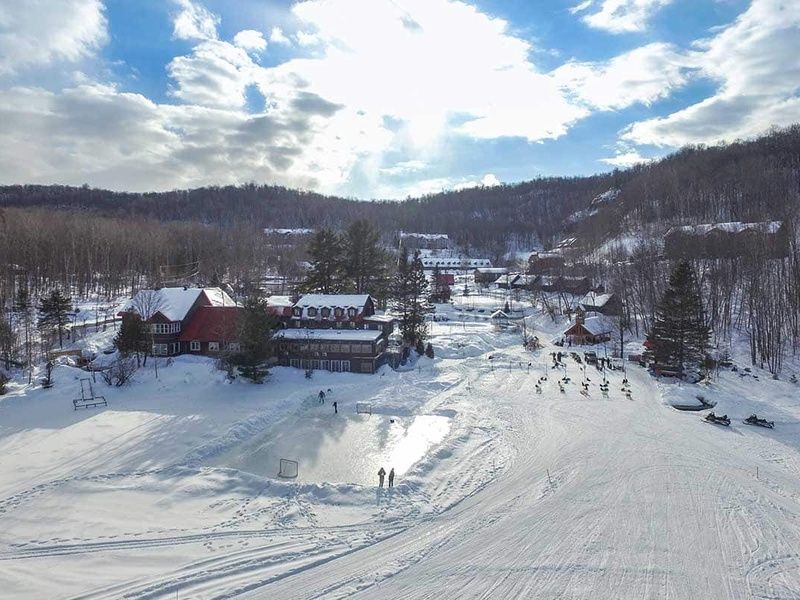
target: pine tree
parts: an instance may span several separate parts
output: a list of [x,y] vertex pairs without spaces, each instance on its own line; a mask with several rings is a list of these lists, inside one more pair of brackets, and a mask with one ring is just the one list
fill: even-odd
[[63,294],[60,289],[56,288],[48,296],[41,299],[39,308],[40,314],[38,324],[41,329],[53,331],[54,330],[58,333],[59,347],[63,349],[63,336],[65,328],[69,321],[69,314],[72,310],[72,306],[71,299]]
[[33,362],[33,342],[31,332],[33,313],[33,308],[28,290],[27,285],[19,285],[16,294],[12,309],[18,320],[23,326],[24,336],[25,362],[28,369],[28,384],[32,382]]
[[311,267],[302,286],[304,291],[331,294],[341,291],[343,270],[343,243],[336,233],[328,229],[322,229],[315,234],[309,245],[309,251]]
[[114,339],[114,345],[120,353],[126,356],[130,354],[135,354],[137,361],[137,368],[140,364],[140,353],[146,350],[148,338],[148,328],[139,315],[135,313],[130,312],[123,314],[121,326],[117,334]]
[[438,265],[436,265],[433,270],[432,275],[432,288],[430,297],[432,302],[440,303],[449,301],[451,296],[451,290],[449,285],[445,283],[440,269]]
[[241,375],[255,383],[262,383],[268,372],[265,363],[270,358],[272,350],[271,339],[274,322],[267,309],[267,299],[258,291],[253,291],[244,301],[242,313],[238,325],[238,335],[240,351],[230,359],[236,364]]
[[342,268],[342,276],[346,281],[349,288],[360,294],[368,293],[377,298],[385,297],[385,288],[387,260],[386,253],[379,245],[379,233],[369,221],[361,219],[353,222],[348,229],[342,241],[344,249]]
[[651,354],[657,364],[676,367],[682,375],[689,368],[697,367],[703,362],[710,335],[709,329],[705,324],[701,297],[695,273],[688,261],[681,261],[671,274],[668,287],[656,311],[655,320],[648,339],[651,345]]
[[397,271],[392,288],[392,295],[395,301],[395,308],[401,314],[400,329],[404,343],[410,346],[414,346],[426,337],[426,328],[424,307],[428,286],[427,278],[425,274],[419,252],[415,252],[413,260],[409,261],[408,254],[405,248],[401,253]]

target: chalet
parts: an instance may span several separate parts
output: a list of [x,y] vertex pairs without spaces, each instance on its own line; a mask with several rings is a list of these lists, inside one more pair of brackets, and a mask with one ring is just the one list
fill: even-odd
[[583,297],[580,303],[580,307],[586,312],[593,312],[609,316],[620,316],[622,313],[622,304],[618,296],[612,293],[606,293],[590,292]]
[[528,273],[550,274],[559,272],[565,267],[565,259],[561,253],[553,252],[532,253],[528,259]]
[[[120,313],[123,318],[132,315],[139,315],[143,317],[153,336],[152,354],[160,356],[169,356],[188,352],[194,340],[182,341],[182,334],[187,328],[191,320],[201,307],[236,307],[236,304],[226,292],[219,288],[205,288],[173,287],[154,290],[140,290]],[[212,341],[221,342],[225,340],[207,340],[206,345]]]
[[212,356],[225,351],[234,353],[240,350],[237,331],[242,309],[238,306],[201,306],[189,317],[178,338],[181,345],[182,352]]
[[476,284],[482,284],[484,285],[493,283],[500,277],[508,274],[508,269],[501,267],[483,267],[475,269],[474,274],[474,280]]
[[604,316],[596,313],[586,313],[582,310],[578,310],[575,316],[575,320],[573,324],[563,332],[563,336],[573,344],[580,345],[601,343],[610,340],[613,332],[615,328],[612,322]]
[[664,235],[664,253],[669,259],[691,258],[733,258],[747,255],[768,258],[779,258],[789,255],[789,233],[787,225],[780,221],[750,223],[732,222],[673,227]]
[[309,294],[301,297],[292,307],[290,316],[282,318],[283,328],[274,335],[279,364],[305,369],[345,372],[373,373],[387,361],[388,338],[394,330],[394,317],[375,314],[374,300],[368,295],[339,295]]

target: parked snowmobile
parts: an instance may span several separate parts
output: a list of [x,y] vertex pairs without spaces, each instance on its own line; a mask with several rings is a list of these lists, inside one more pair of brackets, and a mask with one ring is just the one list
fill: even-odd
[[727,415],[717,416],[714,412],[710,412],[705,418],[706,421],[710,423],[728,426],[730,425],[730,420]]
[[743,421],[747,424],[769,428],[774,428],[774,423],[775,422],[760,418],[755,414],[753,414]]

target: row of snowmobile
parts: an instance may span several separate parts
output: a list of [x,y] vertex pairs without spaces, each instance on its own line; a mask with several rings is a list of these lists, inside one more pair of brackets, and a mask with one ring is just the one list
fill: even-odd
[[[774,421],[770,421],[766,419],[760,418],[754,413],[747,418],[743,420],[744,423],[750,425],[763,427],[772,429],[774,426]],[[731,421],[727,414],[719,416],[712,411],[703,419],[707,422],[714,424],[725,426],[730,426]]]

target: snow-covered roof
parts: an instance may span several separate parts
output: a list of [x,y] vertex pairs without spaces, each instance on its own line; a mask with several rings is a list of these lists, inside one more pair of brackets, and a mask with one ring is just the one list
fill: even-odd
[[389,323],[393,322],[397,320],[397,318],[391,315],[384,315],[375,314],[365,318],[365,321],[379,322],[384,323]]
[[[594,313],[588,313],[583,320],[582,326],[593,336],[599,336],[605,334],[609,334],[614,331],[615,328],[613,323],[607,318],[602,315]],[[565,331],[565,333],[575,325],[571,324]]]
[[737,222],[731,222],[704,224],[680,226],[674,227],[667,231],[667,235],[674,233],[680,233],[692,235],[706,235],[713,231],[719,231],[727,233],[740,233],[747,230],[751,230],[766,233],[776,233],[782,225],[782,221],[771,221],[767,222],[753,222],[749,223]]
[[427,233],[405,232],[400,231],[400,239],[412,238],[428,240],[448,240],[449,238],[448,234],[438,233]]
[[272,295],[267,298],[267,305],[271,307],[290,307],[294,306],[294,304],[289,296]]
[[509,319],[509,315],[502,310],[498,309],[490,315],[490,318],[495,319]]
[[370,342],[379,339],[384,333],[379,330],[368,330],[336,329],[332,328],[322,329],[298,328],[282,329],[274,335],[275,337],[290,340],[319,340],[342,341],[359,341]]
[[612,294],[598,294],[591,292],[584,296],[584,297],[579,304],[586,306],[603,307],[612,298]]
[[364,306],[370,298],[368,294],[355,295],[339,294],[306,294],[301,297],[296,304],[296,306],[305,307],[316,307],[320,308],[325,307],[341,307],[345,308],[352,307],[358,308]]
[[508,269],[504,267],[480,267],[475,270],[479,273],[490,274],[503,274],[508,273]]
[[296,235],[306,235],[314,233],[314,229],[304,228],[266,228],[263,230],[265,234]]
[[[235,306],[236,304],[230,296],[219,288],[166,287],[155,290],[160,298],[149,303],[169,321],[182,321],[197,300],[201,293],[205,292],[211,306]],[[142,303],[143,294],[150,294],[154,290],[140,290],[126,306],[124,311],[135,311],[138,304]],[[142,315],[144,317],[149,318],[153,315]]]
[[594,206],[611,202],[615,200],[618,196],[621,190],[617,188],[612,188],[603,193],[600,194],[593,199],[590,204]]
[[420,257],[424,268],[432,268],[436,267],[454,269],[486,267],[491,267],[491,262],[489,259],[462,257],[430,256]]

